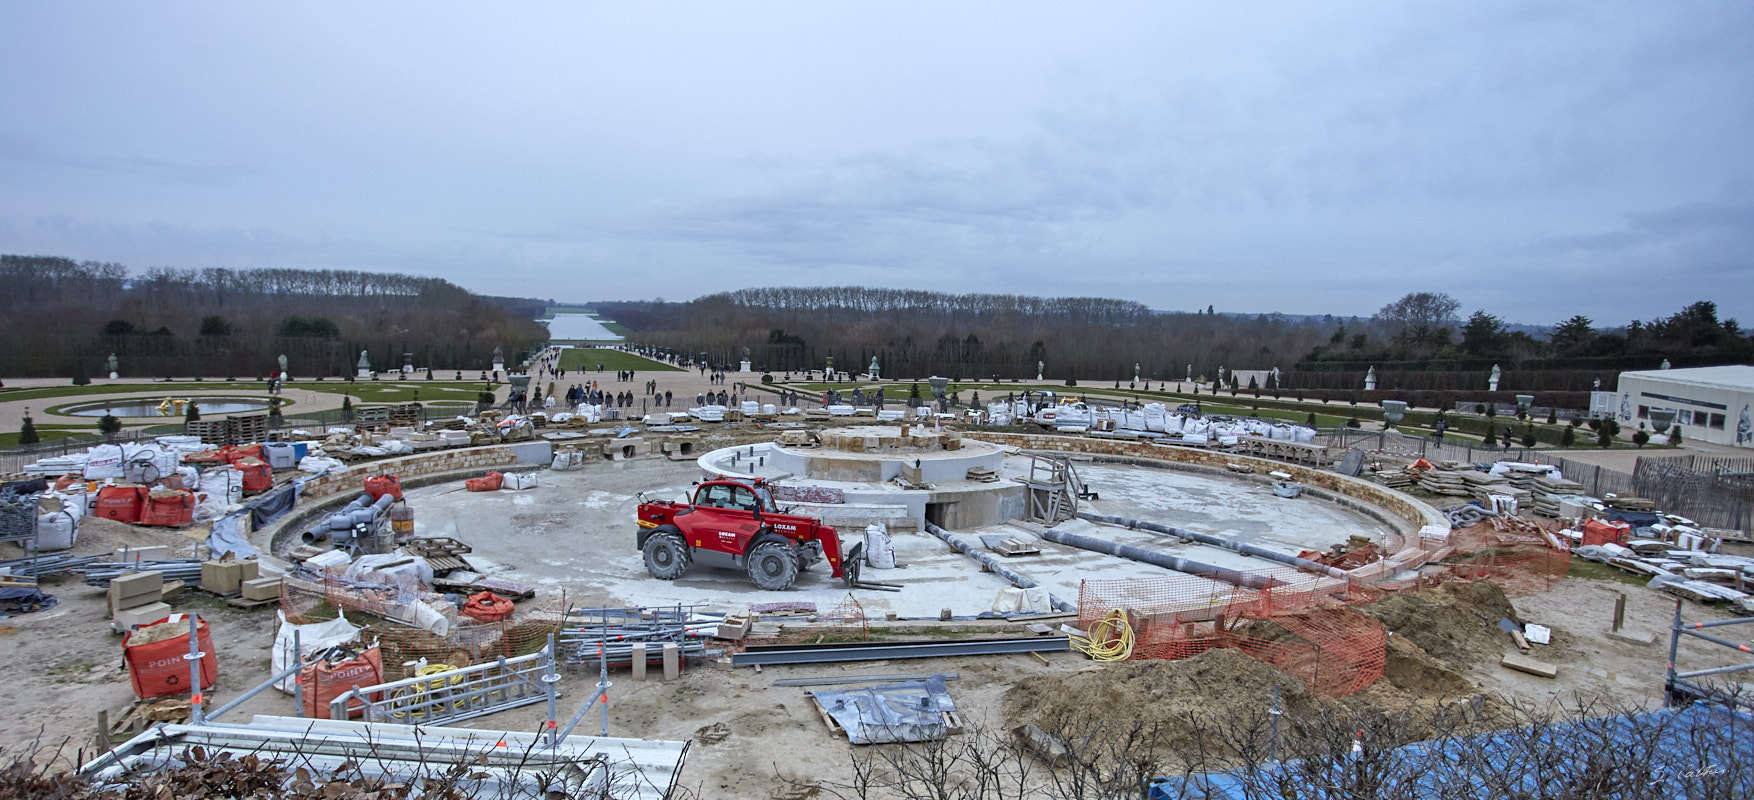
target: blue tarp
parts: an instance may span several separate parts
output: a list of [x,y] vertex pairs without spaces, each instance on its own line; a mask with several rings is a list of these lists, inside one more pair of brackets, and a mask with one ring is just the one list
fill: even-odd
[[[1560,753],[1575,766],[1591,761],[1610,772],[1621,787],[1639,789],[1611,796],[1666,797],[1754,797],[1754,772],[1731,767],[1754,760],[1754,717],[1719,706],[1698,704],[1616,717],[1590,718],[1555,724],[1540,730],[1522,729],[1407,745],[1383,756],[1391,763],[1405,762],[1403,774],[1390,773],[1375,794],[1381,797],[1432,798],[1474,797],[1489,800],[1511,794],[1534,797],[1558,796],[1550,782],[1558,777],[1547,758]],[[1353,798],[1344,775],[1331,780],[1309,780],[1298,761],[1266,766],[1253,773],[1223,772],[1159,779],[1152,787],[1151,797],[1197,800],[1244,800],[1271,795],[1311,800]],[[1290,776],[1294,794],[1284,795],[1262,789]],[[1532,749],[1539,749],[1543,763],[1529,763]]]

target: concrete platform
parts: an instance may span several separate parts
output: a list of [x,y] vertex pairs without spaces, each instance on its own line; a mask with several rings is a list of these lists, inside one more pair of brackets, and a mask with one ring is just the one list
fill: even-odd
[[[678,581],[662,581],[650,577],[635,546],[637,493],[667,499],[690,491],[700,472],[695,462],[644,458],[626,462],[600,463],[575,472],[543,471],[538,489],[484,493],[459,492],[453,483],[409,490],[417,536],[450,536],[468,542],[498,577],[539,586],[576,606],[699,605],[730,610],[757,603],[783,601],[813,602],[826,612],[845,599],[849,591],[820,564],[800,577],[793,591],[770,592],[757,589],[741,571],[697,565]],[[1165,470],[1079,464],[1081,477],[1104,498],[1090,505],[1100,513],[1134,517],[1252,541],[1258,545],[1293,555],[1301,549],[1324,549],[1353,535],[1381,536],[1388,528],[1373,520],[1316,499],[1285,500],[1252,483]],[[943,607],[965,616],[987,611],[1006,582],[925,532],[895,532],[898,570],[865,570],[866,579],[905,585],[903,592],[853,591],[870,616],[935,617]],[[1151,565],[1040,541],[1041,555],[1006,558],[1004,563],[1066,600],[1076,602],[1081,580],[1180,575]],[[1060,524],[1064,530],[1172,553],[1225,568],[1246,569],[1277,565],[1216,547],[1182,543],[1146,532],[1074,520]],[[952,532],[975,545],[983,533],[1037,538],[1023,525],[1001,524]],[[847,546],[861,539],[862,530],[842,530]]]

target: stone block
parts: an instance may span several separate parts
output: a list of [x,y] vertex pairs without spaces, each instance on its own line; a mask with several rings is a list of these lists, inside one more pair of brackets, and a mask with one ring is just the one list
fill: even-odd
[[126,633],[137,626],[151,623],[169,616],[173,613],[171,606],[162,602],[156,602],[150,604],[128,609],[119,610],[111,621],[112,629],[117,633]]
[[245,600],[257,601],[277,599],[280,595],[281,587],[281,578],[256,578],[245,581],[241,584],[241,592]]
[[679,645],[672,643],[664,643],[662,652],[664,680],[670,681],[679,679],[681,666]]

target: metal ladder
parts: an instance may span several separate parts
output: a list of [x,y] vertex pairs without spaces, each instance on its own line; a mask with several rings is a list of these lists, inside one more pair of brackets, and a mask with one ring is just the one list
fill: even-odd
[[1079,499],[1093,498],[1094,494],[1087,490],[1068,458],[1031,454],[1029,470],[1023,481],[1027,488],[1026,517],[1031,521],[1050,526],[1077,517]]

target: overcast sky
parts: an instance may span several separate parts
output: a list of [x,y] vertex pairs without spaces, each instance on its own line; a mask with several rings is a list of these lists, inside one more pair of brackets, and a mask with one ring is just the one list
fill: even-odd
[[480,292],[571,300],[682,298],[743,286],[861,284],[940,290],[1124,297],[1158,308],[1367,315],[1408,291],[1439,290],[1516,322],[1547,323],[1581,312],[1606,325],[1669,314],[1700,298],[1754,324],[1754,3],[1716,2],[869,3],[108,3],[0,1],[0,251],[125,262],[128,266],[353,268],[439,275]]

